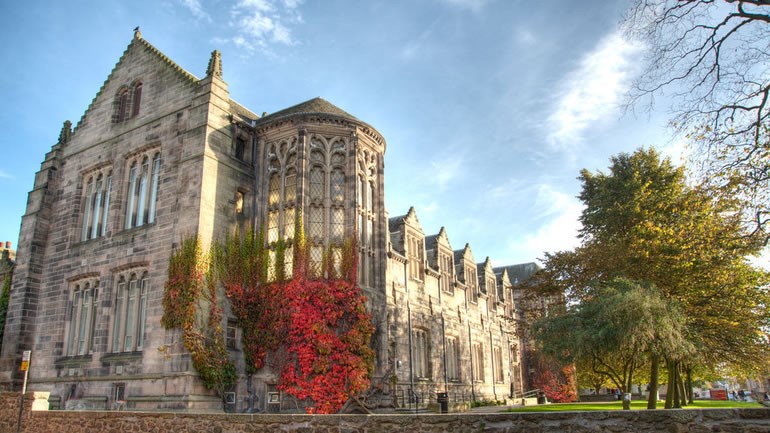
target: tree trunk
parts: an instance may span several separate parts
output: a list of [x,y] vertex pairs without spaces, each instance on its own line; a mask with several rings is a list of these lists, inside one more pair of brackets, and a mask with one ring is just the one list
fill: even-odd
[[657,355],[653,355],[651,361],[650,377],[649,392],[647,404],[647,409],[656,409],[657,396],[657,392],[659,385],[659,364],[660,360]]
[[693,392],[692,369],[690,366],[687,366],[686,371],[686,382],[688,402],[689,404],[693,404],[694,397]]
[[679,369],[679,381],[678,381],[680,388],[679,394],[680,400],[680,406],[682,407],[687,406],[688,402],[687,389],[685,382],[685,378],[683,374],[684,367],[680,364]]
[[681,392],[682,388],[680,383],[681,381],[680,366],[680,362],[672,362],[673,380],[671,384],[673,391],[672,408],[681,408]]
[[671,409],[673,406],[673,399],[675,386],[674,363],[670,361],[667,361],[667,368],[668,372],[667,377],[667,388],[665,404],[665,409]]

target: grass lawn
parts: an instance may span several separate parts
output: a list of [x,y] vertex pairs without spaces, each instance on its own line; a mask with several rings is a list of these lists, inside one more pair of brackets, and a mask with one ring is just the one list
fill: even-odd
[[[507,409],[506,412],[539,412],[562,411],[595,411],[622,410],[622,401],[611,401],[613,402],[570,403],[539,405]],[[682,408],[685,409],[727,408],[757,408],[762,407],[759,403],[755,402],[725,401],[715,400],[695,400],[693,404]],[[642,400],[636,400],[631,402],[631,410],[647,410],[647,402]],[[657,409],[664,409],[664,404],[662,401],[657,403]]]

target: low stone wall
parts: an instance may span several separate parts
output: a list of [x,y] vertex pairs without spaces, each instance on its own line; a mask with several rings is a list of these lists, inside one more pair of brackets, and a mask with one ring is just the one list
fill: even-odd
[[[521,433],[590,432],[625,433],[650,432],[702,433],[706,432],[763,433],[770,432],[770,409],[759,406],[755,409],[732,409],[576,412],[480,414],[469,413],[463,414],[333,415],[325,416],[297,415],[203,414],[160,412],[80,411],[32,411],[33,393],[27,393],[22,424],[24,433],[70,433],[167,432],[184,433],[188,432],[243,433],[249,432],[314,433],[481,432]],[[18,408],[18,393],[2,393],[0,397],[0,433],[15,433]]]

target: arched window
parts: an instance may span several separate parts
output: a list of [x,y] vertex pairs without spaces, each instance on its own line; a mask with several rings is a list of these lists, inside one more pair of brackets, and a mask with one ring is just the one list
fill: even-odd
[[140,110],[141,99],[142,93],[142,83],[140,82],[135,85],[134,89],[133,94],[132,108],[131,117],[135,117],[139,114]]
[[134,227],[138,227],[155,222],[156,206],[159,183],[159,175],[161,167],[161,159],[159,153],[155,153],[151,160],[150,155],[144,155],[132,162],[129,170],[128,191],[125,228],[129,229]]
[[122,89],[118,96],[118,105],[117,109],[116,122],[122,122],[127,119],[128,109],[128,98],[129,94],[128,89]]
[[142,350],[144,343],[144,333],[146,317],[147,297],[149,285],[146,271],[141,277],[136,273],[131,273],[128,277],[121,275],[118,280],[115,302],[115,309],[113,313],[112,342],[112,352],[126,352]]
[[97,173],[89,177],[84,198],[85,207],[84,212],[81,239],[84,241],[102,236],[106,233],[110,201],[112,178],[112,173],[109,171]]
[[65,348],[67,355],[72,356],[87,354],[93,350],[94,334],[94,330],[96,319],[98,300],[98,281],[79,283],[74,286],[70,300],[69,317],[69,325],[67,329],[67,342]]

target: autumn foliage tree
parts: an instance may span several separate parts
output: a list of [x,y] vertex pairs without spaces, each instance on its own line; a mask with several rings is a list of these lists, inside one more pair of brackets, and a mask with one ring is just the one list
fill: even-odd
[[[750,368],[768,356],[767,324],[770,319],[770,297],[767,273],[752,266],[746,258],[761,251],[764,238],[759,234],[746,232],[741,217],[741,203],[726,185],[716,192],[712,186],[688,186],[683,170],[674,166],[654,151],[641,149],[633,153],[613,156],[608,173],[583,170],[580,177],[583,187],[580,196],[586,207],[582,214],[581,245],[573,250],[545,255],[544,271],[534,276],[529,295],[539,296],[566,292],[569,305],[590,300],[609,282],[618,277],[655,286],[664,300],[677,306],[684,317],[684,334],[699,356],[665,360],[668,371],[683,373],[670,378],[670,386],[683,381],[697,364],[704,369],[727,365],[735,370]],[[656,357],[650,357],[651,382],[657,383]],[[691,390],[686,390],[677,402],[669,402],[674,408],[691,398]]]

